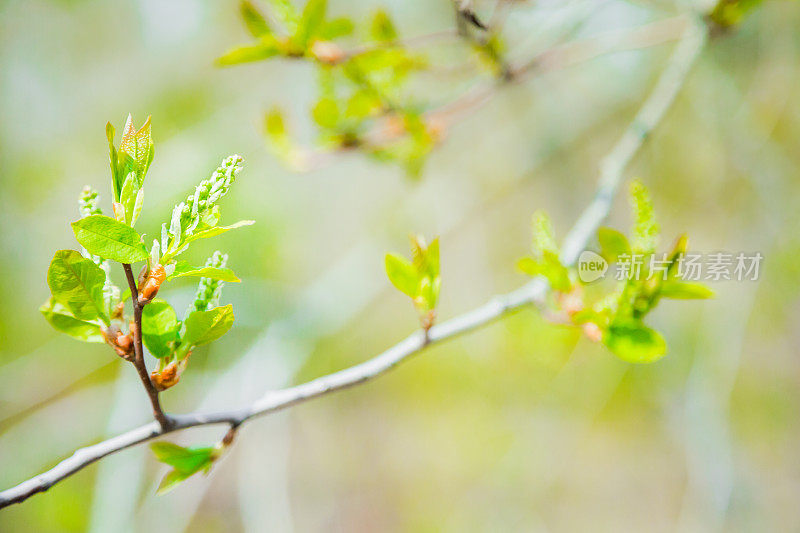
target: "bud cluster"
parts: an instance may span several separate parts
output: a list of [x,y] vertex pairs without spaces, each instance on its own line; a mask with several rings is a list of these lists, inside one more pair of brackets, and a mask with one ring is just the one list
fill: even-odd
[[173,209],[172,216],[169,228],[163,223],[162,228],[161,248],[165,253],[169,252],[174,255],[180,252],[185,238],[192,235],[194,231],[206,217],[213,214],[213,210],[219,200],[227,193],[235,178],[242,168],[242,157],[238,155],[232,155],[223,160],[221,165],[214,172],[210,178],[202,181],[196,188],[195,192]]
[[[199,282],[197,291],[193,302],[187,311],[187,317],[190,312],[198,311],[207,311],[217,306],[221,297],[221,293],[224,282],[220,280],[202,277]],[[205,263],[206,267],[222,268],[226,266],[228,255],[224,254],[219,251],[215,251],[212,256],[207,259]]]
[[98,205],[99,201],[99,195],[97,191],[86,185],[82,190],[79,199],[79,206],[80,214],[82,218],[93,215],[102,214],[102,211]]

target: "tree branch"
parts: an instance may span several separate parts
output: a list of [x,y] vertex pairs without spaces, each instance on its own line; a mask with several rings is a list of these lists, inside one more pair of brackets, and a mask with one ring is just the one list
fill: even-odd
[[[383,374],[428,346],[450,339],[486,325],[503,316],[530,304],[543,302],[549,287],[543,278],[537,278],[517,290],[494,298],[476,309],[432,327],[428,332],[418,331],[384,352],[360,364],[299,385],[267,393],[251,405],[235,410],[212,413],[195,413],[172,416],[167,426],[152,422],[118,436],[78,450],[51,469],[14,487],[0,493],[0,508],[23,501],[34,494],[45,491],[60,481],[107,455],[175,431],[203,425],[224,424],[236,427],[252,418],[284,409],[299,403],[362,383]],[[574,264],[580,252],[590,241],[596,230],[607,215],[624,171],[648,134],[656,127],[681,88],[690,68],[702,49],[706,39],[706,27],[693,24],[676,48],[660,78],[634,119],[601,164],[599,184],[593,200],[583,212],[563,242],[561,261],[566,265]],[[131,284],[132,273],[128,264],[125,272]],[[136,295],[134,282],[131,292]]]
[[150,401],[152,407],[153,415],[162,428],[167,429],[174,423],[169,416],[165,414],[160,404],[159,393],[155,388],[148,373],[144,359],[144,352],[142,342],[142,311],[143,307],[138,300],[138,291],[132,269],[131,264],[123,264],[123,268],[129,285],[134,314],[134,350],[135,356],[132,362],[138,373]]

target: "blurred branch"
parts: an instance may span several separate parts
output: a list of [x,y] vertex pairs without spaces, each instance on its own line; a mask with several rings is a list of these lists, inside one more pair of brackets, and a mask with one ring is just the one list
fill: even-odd
[[[363,383],[383,374],[430,345],[450,339],[486,325],[520,308],[543,301],[548,291],[548,285],[541,277],[516,290],[494,298],[476,309],[432,327],[428,332],[418,331],[379,355],[360,364],[296,386],[268,392],[253,404],[239,409],[214,413],[194,413],[170,416],[171,426],[165,426],[155,421],[94,445],[80,449],[51,469],[6,491],[0,492],[0,508],[20,502],[37,493],[42,492],[94,462],[124,449],[175,431],[203,425],[226,424],[235,428],[252,418],[281,410],[302,402]],[[583,212],[564,241],[561,261],[566,265],[574,264],[580,251],[588,244],[597,228],[606,216],[625,169],[648,135],[658,124],[681,88],[690,68],[702,49],[706,39],[706,26],[691,24],[674,52],[656,85],[629,126],[601,164],[599,186],[591,203]]]

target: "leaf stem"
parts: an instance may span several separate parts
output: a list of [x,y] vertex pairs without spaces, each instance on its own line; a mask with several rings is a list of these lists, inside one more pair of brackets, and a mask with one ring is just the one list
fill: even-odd
[[144,352],[142,342],[142,313],[143,305],[139,303],[138,296],[138,291],[132,269],[131,264],[123,264],[123,266],[130,289],[134,315],[134,350],[135,356],[132,362],[137,371],[151,403],[154,418],[161,426],[164,431],[169,430],[174,424],[174,420],[165,414],[160,404],[159,393],[155,388],[148,374],[147,368],[144,359]]

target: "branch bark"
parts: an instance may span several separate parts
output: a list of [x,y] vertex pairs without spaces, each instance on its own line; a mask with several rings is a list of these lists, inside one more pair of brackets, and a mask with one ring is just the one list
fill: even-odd
[[138,296],[138,291],[135,278],[130,264],[123,264],[123,268],[129,285],[134,314],[134,352],[135,356],[132,363],[136,369],[142,383],[150,401],[154,417],[159,424],[164,429],[168,429],[173,425],[173,421],[169,416],[165,414],[160,404],[159,393],[155,388],[148,373],[144,359],[144,353],[142,341],[142,314],[143,306],[139,303]]
[[[549,285],[541,278],[537,278],[517,290],[494,298],[478,308],[434,326],[426,333],[420,330],[382,353],[360,364],[296,386],[269,392],[253,403],[240,409],[211,413],[194,413],[170,416],[168,425],[152,422],[102,442],[80,449],[48,471],[0,493],[0,508],[23,501],[36,493],[45,491],[60,481],[108,455],[172,432],[198,426],[220,424],[236,427],[252,418],[284,409],[305,401],[354,386],[382,375],[428,346],[456,337],[488,324],[520,308],[544,301]],[[704,45],[708,33],[704,25],[692,24],[683,40],[678,44],[659,80],[633,120],[601,164],[599,184],[593,199],[581,215],[563,242],[561,260],[566,265],[574,264],[581,250],[587,246],[595,232],[607,215],[626,168],[651,131],[656,127],[680,90],[691,67]],[[125,265],[130,285],[133,278],[130,266]],[[135,281],[130,290],[136,302]],[[155,414],[158,406],[156,393],[153,405]]]

